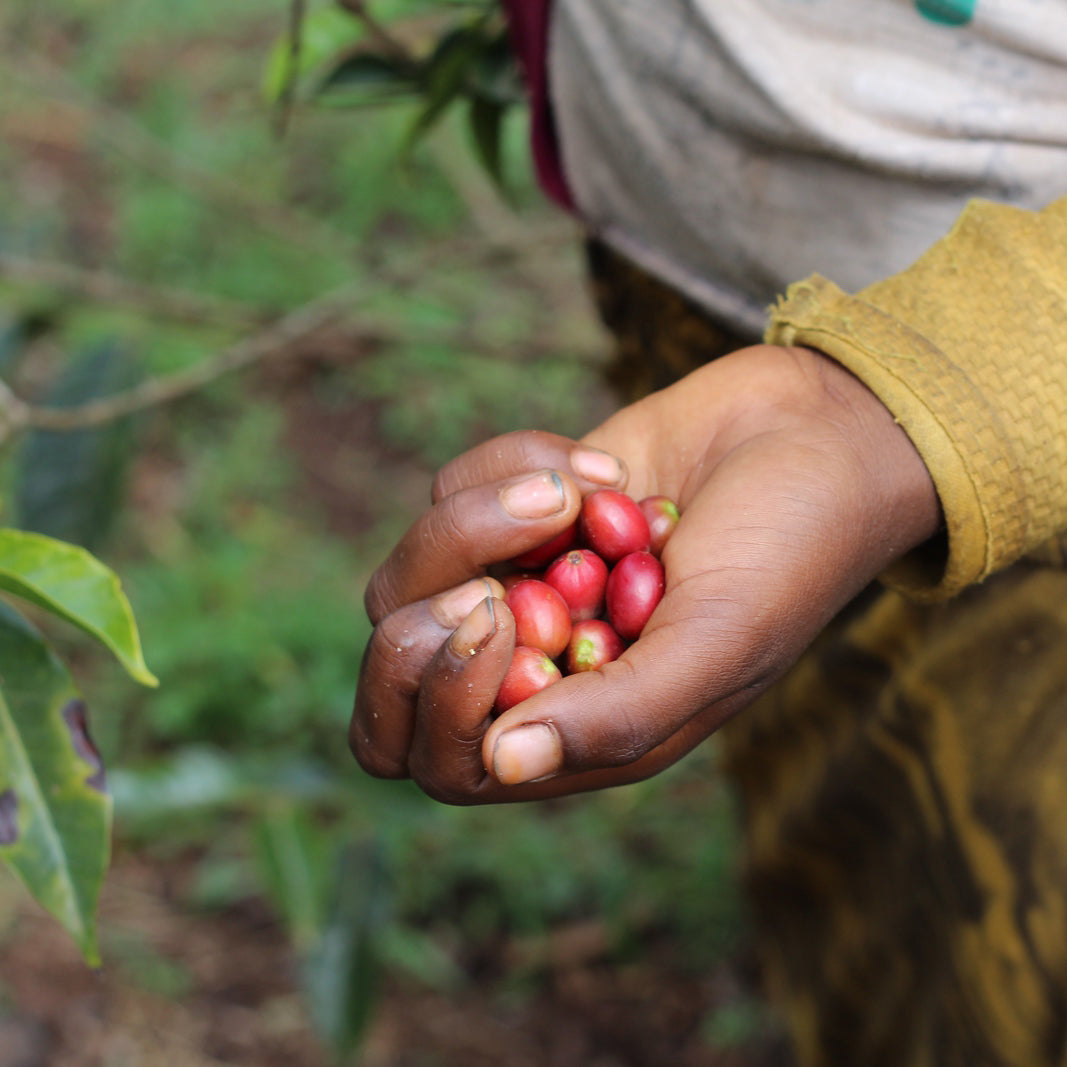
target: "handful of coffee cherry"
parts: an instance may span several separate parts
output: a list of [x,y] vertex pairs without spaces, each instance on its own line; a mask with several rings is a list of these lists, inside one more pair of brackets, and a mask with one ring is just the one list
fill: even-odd
[[602,488],[585,497],[577,522],[553,539],[511,560],[511,571],[501,579],[516,626],[516,647],[493,709],[500,714],[567,675],[597,669],[618,658],[629,644],[636,640],[664,594],[665,581],[660,555],[679,520],[679,510],[673,500],[660,494],[637,501],[619,491]]

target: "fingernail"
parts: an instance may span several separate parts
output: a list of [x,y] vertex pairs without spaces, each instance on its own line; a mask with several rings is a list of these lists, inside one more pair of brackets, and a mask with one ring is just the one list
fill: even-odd
[[523,519],[544,518],[562,511],[565,505],[565,499],[562,481],[556,471],[542,471],[517,483],[505,487],[500,494],[501,503],[512,516]]
[[434,598],[431,604],[431,611],[444,628],[452,630],[459,626],[486,597],[503,597],[504,593],[503,587],[493,578],[478,578],[465,583]]
[[494,774],[500,783],[507,785],[529,782],[550,776],[560,769],[562,762],[562,752],[557,733],[546,725],[529,725],[508,731],[499,738],[494,748],[493,763]]
[[450,639],[450,647],[455,654],[461,657],[471,657],[484,647],[495,631],[495,613],[492,597],[485,597],[460,624]]
[[572,451],[570,459],[572,468],[578,475],[590,481],[606,485],[616,485],[624,479],[625,471],[621,461],[613,455],[598,449],[585,447]]

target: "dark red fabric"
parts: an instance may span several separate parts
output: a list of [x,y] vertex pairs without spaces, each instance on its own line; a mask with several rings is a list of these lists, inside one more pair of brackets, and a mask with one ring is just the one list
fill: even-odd
[[574,203],[565,179],[548,95],[547,52],[551,0],[502,0],[508,20],[511,39],[529,93],[531,108],[530,141],[538,180],[546,194],[566,209],[574,211]]

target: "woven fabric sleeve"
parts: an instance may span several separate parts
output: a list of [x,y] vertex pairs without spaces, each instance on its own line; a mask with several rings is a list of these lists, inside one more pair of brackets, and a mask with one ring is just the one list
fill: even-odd
[[887,406],[915,444],[934,480],[945,516],[947,547],[926,546],[903,560],[884,579],[908,595],[925,600],[945,599],[1067,531],[1067,196],[1038,213],[979,200],[969,203],[949,234],[903,272],[850,296],[819,275],[792,285],[771,311],[766,337],[770,343],[806,345],[828,354],[860,378]]

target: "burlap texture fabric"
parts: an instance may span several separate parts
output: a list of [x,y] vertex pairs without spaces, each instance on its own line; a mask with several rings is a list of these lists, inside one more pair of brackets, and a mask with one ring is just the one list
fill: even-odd
[[[942,492],[952,539],[949,567],[934,554],[939,574],[914,563],[906,574],[919,598],[875,584],[837,617],[785,679],[718,732],[723,771],[737,787],[745,832],[743,878],[769,995],[786,1021],[799,1067],[1067,1067],[1067,570],[1023,559],[949,599],[933,600],[1005,563],[1063,527],[1064,367],[1067,237],[1056,247],[1022,215],[982,206],[971,210],[950,239],[906,277],[849,298],[824,282],[805,283],[777,310],[771,337],[828,349],[874,387],[918,441]],[[595,295],[619,341],[615,378],[628,397],[749,341],[731,337],[658,281],[600,248],[591,258]],[[958,265],[982,251],[985,292],[962,278]],[[972,345],[958,343],[946,316],[961,324]],[[1012,286],[1023,266],[1043,279]],[[1062,203],[1053,227],[1062,236]],[[958,291],[965,313],[952,310]]]
[[783,1011],[800,1067],[1065,1067],[1067,1059],[1067,654],[1067,572],[1021,562],[948,601],[927,605],[877,587],[829,627],[782,683],[720,731],[724,770],[739,788],[745,828],[744,878],[770,998]]
[[886,577],[914,598],[942,600],[1032,551],[1062,559],[1060,536],[1067,527],[1067,201],[1066,197],[1038,213],[986,202],[972,201],[949,234],[906,271],[851,296],[818,275],[793,285],[772,312],[766,339],[772,343],[809,345],[826,353],[850,369],[874,391],[908,432],[933,476],[944,512],[948,536],[947,562],[927,552],[914,555]]

